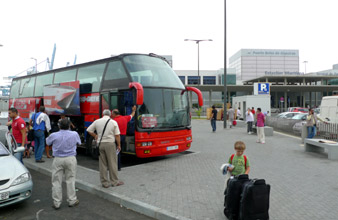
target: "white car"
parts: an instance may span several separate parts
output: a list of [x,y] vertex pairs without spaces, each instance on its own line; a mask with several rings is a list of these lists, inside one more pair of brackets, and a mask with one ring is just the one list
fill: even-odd
[[285,118],[290,119],[296,115],[301,113],[299,112],[284,112],[279,114],[275,117],[280,118]]
[[[12,155],[15,153],[24,151],[24,147],[18,147],[16,142],[14,138],[11,133],[10,133],[3,128],[0,131],[0,195],[0,207],[2,207],[16,203],[21,202],[31,197],[33,185],[31,175],[25,166],[17,159]],[[4,125],[0,127],[5,127]]]

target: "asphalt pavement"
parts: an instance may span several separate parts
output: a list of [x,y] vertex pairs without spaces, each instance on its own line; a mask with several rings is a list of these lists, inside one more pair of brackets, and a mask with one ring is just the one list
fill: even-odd
[[117,204],[106,200],[87,192],[80,190],[77,191],[77,196],[81,203],[76,207],[71,208],[67,206],[66,197],[66,187],[64,183],[63,188],[63,195],[64,201],[60,210],[55,210],[52,208],[51,187],[51,178],[34,170],[30,170],[34,184],[33,192],[31,198],[21,203],[6,207],[0,209],[0,220],[61,220],[70,219],[93,220],[93,219],[100,220],[116,219],[120,220],[150,220],[153,219],[122,207]]
[[[189,151],[194,153],[165,156],[149,162],[137,164],[123,168],[119,173],[119,177],[126,185],[103,189],[99,181],[99,174],[97,170],[88,168],[79,164],[77,172],[77,187],[156,219],[191,219],[196,220],[225,219],[223,214],[224,190],[224,177],[221,173],[220,168],[221,164],[225,163],[234,151],[234,143],[238,140],[245,141],[247,148],[245,152],[249,159],[251,164],[250,178],[263,178],[271,185],[270,206],[270,220],[310,220],[315,219],[336,220],[338,215],[338,189],[337,185],[338,179],[338,161],[327,160],[327,154],[321,154],[305,152],[300,138],[275,132],[273,136],[266,137],[266,144],[256,143],[257,135],[247,135],[245,126],[239,125],[231,129],[223,129],[223,122],[217,121],[217,130],[214,134],[211,130],[210,121],[204,120],[192,120],[193,144]],[[52,159],[48,159],[42,164],[35,163],[32,158],[25,160],[25,164],[31,168],[50,175]]]

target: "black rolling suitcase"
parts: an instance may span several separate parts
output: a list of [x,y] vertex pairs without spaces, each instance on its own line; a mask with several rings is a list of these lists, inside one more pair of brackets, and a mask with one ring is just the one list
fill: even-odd
[[266,184],[265,179],[254,179],[244,185],[240,203],[240,210],[239,214],[240,220],[269,220],[269,212],[268,214],[269,207],[270,185]]
[[239,212],[241,195],[243,187],[243,185],[249,182],[249,178],[247,174],[242,174],[228,180],[227,188],[224,193],[225,197],[224,206],[225,206],[224,211],[225,216],[230,220],[235,220],[239,219]]

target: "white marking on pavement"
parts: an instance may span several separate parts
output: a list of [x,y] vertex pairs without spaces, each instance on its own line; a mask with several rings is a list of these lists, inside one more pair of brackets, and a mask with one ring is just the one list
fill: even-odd
[[289,137],[290,137],[301,140],[301,139],[302,138],[298,137],[291,135],[279,132],[275,131],[274,130],[275,133]]
[[39,220],[39,214],[43,211],[45,210],[43,209],[39,210],[36,214],[36,220]]

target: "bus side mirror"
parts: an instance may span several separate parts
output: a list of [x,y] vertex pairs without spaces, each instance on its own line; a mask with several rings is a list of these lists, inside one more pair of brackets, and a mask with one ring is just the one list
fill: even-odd
[[203,105],[203,97],[202,92],[198,89],[194,87],[186,87],[186,91],[192,91],[196,93],[198,97],[198,102],[200,107],[204,106]]
[[142,105],[143,103],[144,94],[143,87],[140,83],[136,82],[130,82],[129,84],[129,88],[135,88],[136,90],[136,105]]

